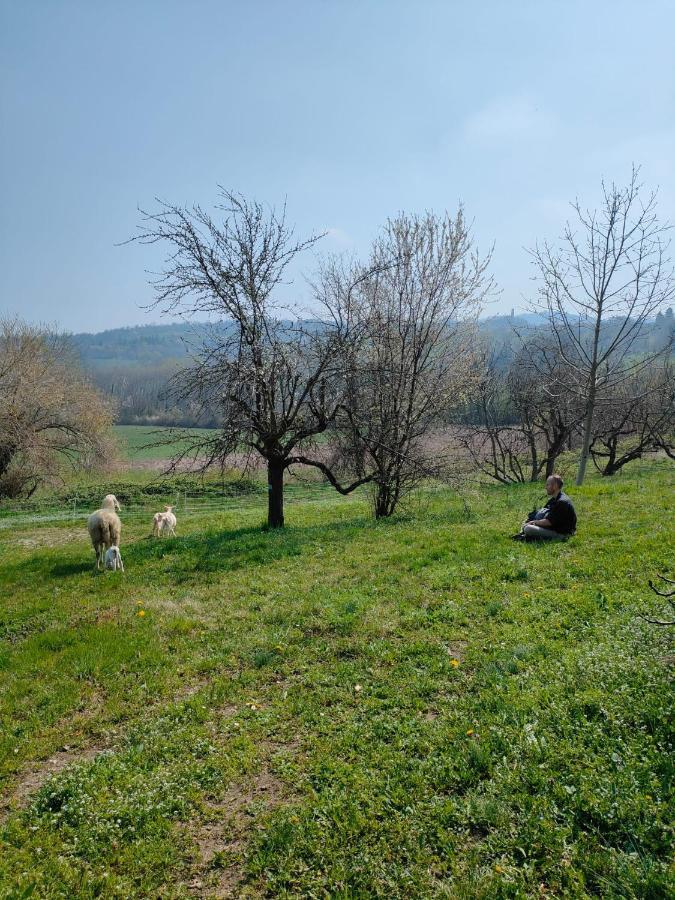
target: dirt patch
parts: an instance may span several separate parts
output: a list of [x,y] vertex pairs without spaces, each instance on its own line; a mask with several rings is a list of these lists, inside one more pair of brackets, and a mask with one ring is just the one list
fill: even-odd
[[75,529],[69,529],[49,527],[36,529],[30,536],[22,536],[7,540],[8,544],[28,549],[34,549],[42,547],[54,547],[61,546],[70,542],[79,541],[84,543],[87,539],[86,530],[82,528]]
[[[195,681],[182,685],[175,694],[173,700],[174,703],[182,702],[190,698],[210,685],[211,679],[205,676],[202,676]],[[236,707],[231,708],[236,711]]]
[[[169,467],[170,463],[170,459],[130,459],[124,468],[128,470],[156,472],[164,473]],[[180,473],[186,473],[198,468],[201,463],[201,459],[196,462],[189,460],[184,460],[176,465],[175,472]]]
[[87,762],[92,760],[105,751],[106,746],[100,745],[82,749],[64,749],[54,754],[43,763],[41,767],[26,774],[13,794],[20,800],[28,797],[41,788],[50,777],[57,775],[70,766]]
[[0,822],[4,821],[11,812],[27,806],[31,798],[47,781],[50,777],[57,776],[67,768],[71,766],[91,761],[108,749],[105,745],[101,744],[82,749],[65,747],[35,767],[23,773],[7,798],[0,801]]
[[233,784],[220,800],[206,804],[205,813],[209,821],[189,824],[188,831],[189,836],[197,848],[194,873],[186,885],[192,896],[200,898],[239,898],[243,872],[244,856],[249,834],[260,815],[290,800],[293,792],[270,770],[269,763],[265,763],[257,774]]
[[464,658],[464,652],[468,642],[460,640],[460,641],[445,642],[442,645],[446,653],[447,653],[451,660],[455,660],[460,664]]
[[[242,471],[248,473],[266,470],[266,464],[262,457],[256,455],[232,454],[228,459],[228,468],[238,471]],[[125,468],[138,471],[163,472],[169,468],[171,460],[167,458],[163,459],[132,459],[128,461]],[[195,459],[186,459],[179,462],[174,471],[178,473],[188,473],[199,470],[207,462],[206,457],[199,457]],[[212,471],[220,471],[220,467],[215,463],[208,469]]]

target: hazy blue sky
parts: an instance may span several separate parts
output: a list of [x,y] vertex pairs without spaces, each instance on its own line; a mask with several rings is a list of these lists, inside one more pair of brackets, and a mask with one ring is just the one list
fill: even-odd
[[324,248],[364,251],[384,219],[400,210],[453,209],[463,201],[481,247],[496,242],[493,270],[503,292],[493,312],[521,306],[531,287],[527,247],[538,238],[558,236],[574,195],[594,205],[602,178],[626,181],[633,161],[642,165],[643,181],[660,189],[660,216],[675,220],[675,2],[603,0],[455,2],[338,0],[225,2],[153,0],[0,0],[1,105],[0,310],[80,331],[159,320],[138,307],[152,296],[143,271],[159,263],[154,248],[114,245],[132,233],[138,221],[137,206],[152,207],[155,195],[180,203],[211,203],[218,182],[266,202],[288,201],[289,215],[300,233],[329,229]]

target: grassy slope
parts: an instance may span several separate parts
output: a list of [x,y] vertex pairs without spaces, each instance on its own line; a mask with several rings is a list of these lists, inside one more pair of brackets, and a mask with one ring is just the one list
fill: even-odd
[[[11,808],[0,835],[0,896],[17,896],[33,883],[38,897],[110,897],[259,896],[505,897],[542,896],[667,897],[675,885],[666,865],[673,834],[668,825],[672,701],[665,662],[669,635],[635,618],[647,599],[646,577],[672,567],[672,468],[652,463],[610,481],[596,479],[574,494],[581,520],[580,536],[565,545],[514,545],[507,536],[536,499],[531,487],[490,487],[470,500],[471,515],[448,493],[394,521],[374,524],[360,498],[291,506],[284,534],[259,531],[260,509],[185,520],[176,541],[149,542],[146,524],[128,525],[124,538],[125,576],[91,576],[92,551],[70,525],[0,532],[0,619],[4,640],[0,657],[0,773]],[[14,792],[58,750],[72,764],[19,807]],[[90,748],[110,751],[76,766]]]

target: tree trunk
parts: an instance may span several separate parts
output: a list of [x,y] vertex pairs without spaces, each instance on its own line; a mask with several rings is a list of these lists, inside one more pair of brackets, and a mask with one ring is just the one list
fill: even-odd
[[375,500],[375,515],[376,519],[385,518],[393,514],[396,503],[388,485],[384,484],[378,484]]
[[268,462],[268,527],[273,528],[279,528],[284,526],[283,490],[284,462],[278,459],[270,459]]
[[9,446],[0,446],[0,476],[4,475],[11,463],[15,452],[14,448]]
[[642,449],[638,448],[634,450],[626,453],[623,456],[617,457],[615,452],[610,459],[602,473],[603,476],[612,476],[618,473],[623,474],[623,466],[636,459],[642,458],[643,454]]
[[530,481],[535,482],[538,480],[540,468],[536,444],[536,438],[533,432],[530,432],[528,438],[530,451],[531,467],[531,474]]
[[607,448],[608,450],[607,461],[601,474],[604,476],[613,476],[619,467],[616,466],[617,446],[619,440],[610,438],[606,443]]
[[545,475],[547,479],[555,473],[557,459],[564,449],[566,444],[569,440],[569,435],[567,429],[561,426],[560,429],[555,431],[553,440],[549,442],[546,452],[546,456]]
[[[15,448],[7,446],[2,446],[0,449],[0,478],[6,474],[13,459],[15,454]],[[0,485],[0,499],[5,493],[8,497],[13,495],[9,485],[5,483],[5,490],[3,491]]]
[[585,473],[590,452],[590,446],[592,441],[593,421],[596,399],[596,372],[592,371],[591,375],[587,410],[583,427],[583,437],[578,469],[575,483],[578,487],[583,484]]

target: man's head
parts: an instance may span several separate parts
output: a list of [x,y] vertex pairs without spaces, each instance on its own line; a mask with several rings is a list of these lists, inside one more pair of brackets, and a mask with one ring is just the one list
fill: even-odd
[[563,480],[561,476],[557,474],[555,474],[548,477],[546,481],[546,491],[549,496],[555,496],[562,490],[563,484]]

